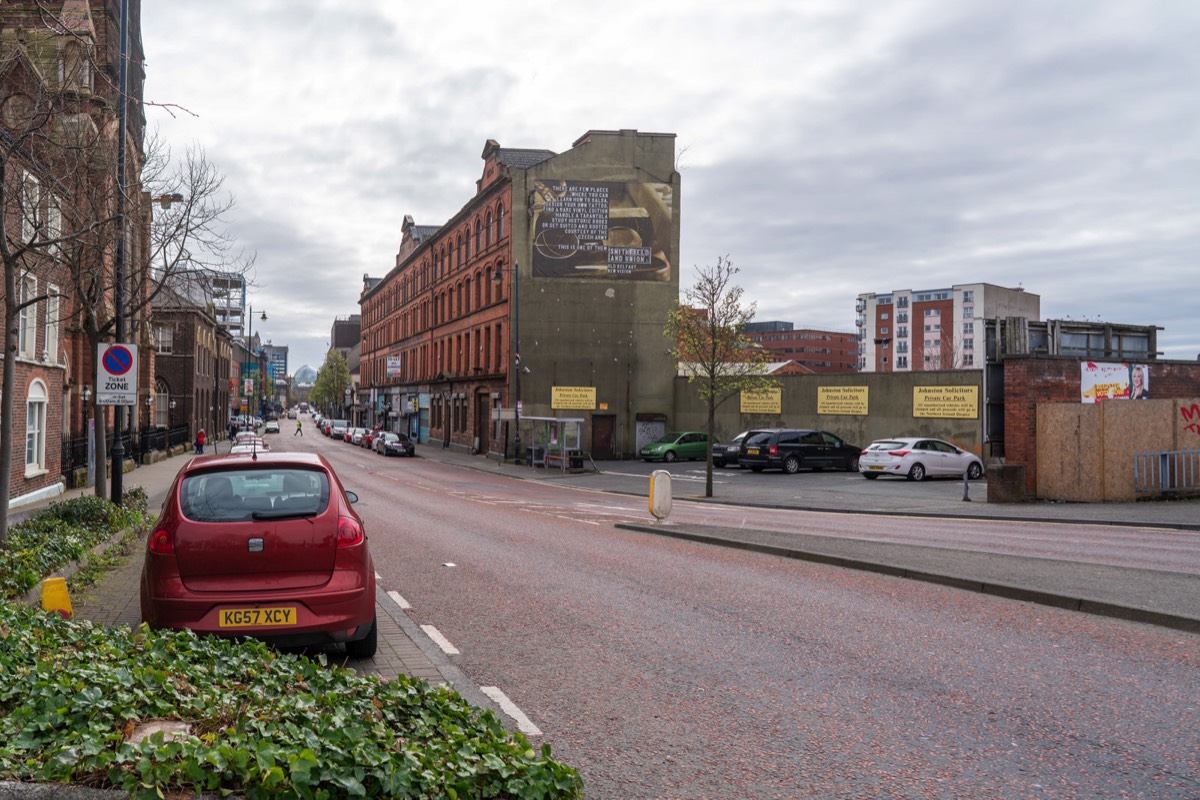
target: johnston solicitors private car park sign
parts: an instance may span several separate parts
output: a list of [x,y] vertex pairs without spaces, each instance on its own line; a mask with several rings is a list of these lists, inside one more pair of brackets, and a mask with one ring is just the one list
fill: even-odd
[[137,345],[119,343],[109,344],[102,343],[98,346],[97,361],[96,404],[101,405],[136,405],[137,397]]

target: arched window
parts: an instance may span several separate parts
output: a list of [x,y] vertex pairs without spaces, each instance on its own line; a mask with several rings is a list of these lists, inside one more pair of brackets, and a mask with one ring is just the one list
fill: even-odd
[[168,386],[161,380],[157,380],[155,386],[155,401],[154,408],[155,418],[153,423],[155,427],[165,428],[170,425],[170,394]]
[[46,437],[48,394],[45,383],[36,378],[30,385],[27,396],[26,447],[25,465],[26,475],[46,471]]
[[497,242],[504,237],[504,218],[505,214],[503,205],[499,204],[497,211]]
[[475,251],[478,256],[482,249],[481,245],[482,237],[482,225],[480,219],[476,217],[475,226]]
[[493,218],[492,213],[489,211],[486,218],[486,243],[489,247],[494,243]]
[[462,267],[463,261],[463,241],[462,236],[460,233],[457,238],[457,257],[458,265]]

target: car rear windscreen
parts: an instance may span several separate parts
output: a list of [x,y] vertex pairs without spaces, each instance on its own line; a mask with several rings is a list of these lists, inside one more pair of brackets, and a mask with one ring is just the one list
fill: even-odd
[[321,513],[329,504],[330,490],[329,477],[324,471],[294,467],[278,466],[196,473],[182,481],[180,502],[184,515],[189,519],[200,522],[222,522],[295,515],[311,515]]

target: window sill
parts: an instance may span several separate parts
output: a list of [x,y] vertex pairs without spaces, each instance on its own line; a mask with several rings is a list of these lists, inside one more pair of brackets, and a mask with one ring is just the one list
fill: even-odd
[[43,468],[33,469],[27,468],[23,476],[27,479],[35,478],[43,476],[49,473],[49,470]]

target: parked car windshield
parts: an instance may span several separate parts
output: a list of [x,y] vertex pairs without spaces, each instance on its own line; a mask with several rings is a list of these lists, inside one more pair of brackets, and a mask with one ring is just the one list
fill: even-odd
[[199,522],[246,520],[253,515],[269,516],[271,511],[283,514],[318,513],[328,505],[330,493],[330,482],[326,473],[319,470],[280,466],[266,468],[254,468],[198,473],[185,477],[180,488],[180,503],[183,513],[188,519]]

